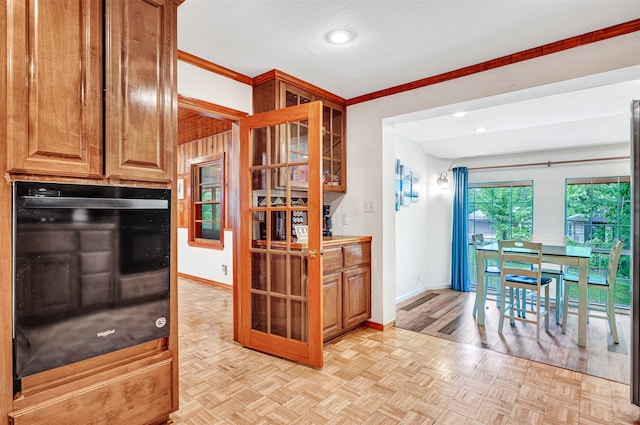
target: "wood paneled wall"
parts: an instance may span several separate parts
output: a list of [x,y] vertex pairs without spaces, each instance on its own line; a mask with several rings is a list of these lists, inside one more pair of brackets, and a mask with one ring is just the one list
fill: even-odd
[[[184,179],[184,199],[178,201],[178,227],[188,228],[188,200],[191,195],[191,191],[189,173],[189,166],[190,160],[201,157],[223,152],[228,153],[232,138],[232,130],[224,132],[179,145],[177,159],[177,169],[178,179]],[[228,182],[228,164],[225,164],[225,182]],[[227,162],[228,154],[225,159]]]
[[187,108],[182,107],[178,109],[178,120],[179,124],[178,139],[178,146],[187,143],[231,130],[232,121],[224,119],[211,117],[199,111],[195,111]]

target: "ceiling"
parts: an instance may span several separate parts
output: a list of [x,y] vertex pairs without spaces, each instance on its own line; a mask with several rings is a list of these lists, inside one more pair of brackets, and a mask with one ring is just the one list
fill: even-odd
[[[619,144],[630,140],[630,103],[632,99],[640,99],[640,67],[557,84],[537,96],[534,89],[525,90],[494,98],[481,99],[462,105],[451,105],[435,110],[423,111],[404,117],[394,117],[391,121],[397,134],[420,145],[424,151],[437,158],[459,159],[463,151],[466,158],[474,157],[518,154],[563,149],[570,149]],[[466,115],[459,117],[451,115],[464,110]],[[475,129],[486,129],[478,134]],[[621,79],[621,82],[608,82]]]
[[[347,99],[418,80],[553,42],[640,18],[640,0],[327,0],[187,0],[178,8],[178,49],[253,78],[272,69],[278,69]],[[427,153],[440,158],[457,158],[462,150],[468,156],[511,153],[620,142],[628,138],[629,101],[640,96],[640,70],[612,83],[592,81],[582,86],[574,84],[570,89],[542,90],[538,97],[523,96],[519,99],[494,99],[462,105],[469,113],[461,118],[450,117],[453,106],[436,111],[421,111],[397,120],[396,131],[404,137],[419,143]],[[348,45],[336,46],[325,42],[326,32],[338,28],[348,28],[357,34],[356,39]],[[481,126],[488,128],[484,133],[476,134],[472,130]],[[504,152],[508,142],[511,152]]]

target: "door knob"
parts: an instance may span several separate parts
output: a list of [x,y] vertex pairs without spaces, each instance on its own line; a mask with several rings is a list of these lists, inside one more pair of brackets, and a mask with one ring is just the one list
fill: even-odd
[[316,258],[317,256],[317,250],[313,249],[309,250],[307,249],[303,249],[302,252],[302,254],[308,257],[312,258]]

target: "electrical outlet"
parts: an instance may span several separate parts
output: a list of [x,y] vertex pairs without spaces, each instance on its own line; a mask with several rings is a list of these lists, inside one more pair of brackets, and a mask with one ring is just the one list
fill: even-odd
[[221,268],[224,275],[226,276],[228,272],[228,268],[227,265],[222,265]]
[[348,225],[349,223],[349,219],[348,214],[342,214],[342,225]]

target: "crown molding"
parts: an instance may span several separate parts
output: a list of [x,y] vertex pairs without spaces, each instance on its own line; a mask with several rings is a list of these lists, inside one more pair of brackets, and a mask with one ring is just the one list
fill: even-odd
[[217,65],[206,60],[180,50],[177,50],[177,59],[190,64],[234,80],[248,85],[252,85],[252,78],[231,70],[227,68]]
[[348,106],[388,96],[447,81],[477,73],[520,62],[555,53],[577,47],[615,37],[635,32],[640,31],[640,18],[631,21],[569,38],[526,50],[466,67],[429,77],[378,91],[352,98],[347,100]]

